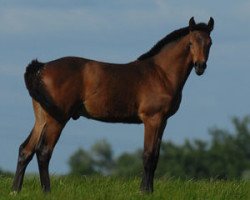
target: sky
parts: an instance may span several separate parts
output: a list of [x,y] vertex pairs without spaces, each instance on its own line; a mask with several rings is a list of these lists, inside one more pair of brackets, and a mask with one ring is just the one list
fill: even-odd
[[[15,170],[19,145],[25,140],[33,126],[34,120],[31,100],[25,87],[23,77],[26,65],[35,58],[43,62],[49,61],[65,56],[78,56],[103,61],[117,63],[124,63],[135,60],[139,56],[147,51],[158,41],[172,31],[188,25],[189,19],[194,15],[196,22],[208,22],[210,15],[215,19],[215,28],[211,35],[213,41],[208,62],[208,67],[204,75],[199,77],[192,71],[183,91],[183,98],[179,111],[168,120],[168,124],[165,130],[163,140],[181,144],[187,139],[200,139],[209,141],[208,129],[217,127],[234,131],[230,121],[233,116],[242,117],[250,114],[250,80],[249,76],[250,72],[250,28],[249,24],[250,14],[250,1],[213,1],[206,1],[135,0],[117,1],[85,0],[63,0],[59,1],[51,0],[36,1],[28,0],[0,0],[0,139],[0,168],[11,171]],[[70,155],[80,147],[88,149],[98,140],[105,139],[112,145],[113,151],[116,156],[125,151],[131,152],[143,146],[143,125],[109,124],[81,118],[76,121],[70,121],[65,128],[55,149],[50,165],[51,173],[58,174],[67,173],[68,169],[67,161]],[[37,172],[36,160],[34,158],[31,165],[26,169],[30,172]]]

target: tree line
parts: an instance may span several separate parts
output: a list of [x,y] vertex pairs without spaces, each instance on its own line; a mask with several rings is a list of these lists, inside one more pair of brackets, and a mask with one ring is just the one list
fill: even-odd
[[[161,146],[159,162],[156,172],[156,177],[176,178],[185,179],[250,179],[250,116],[247,116],[241,119],[236,117],[232,118],[232,124],[234,128],[233,132],[220,128],[213,128],[208,130],[211,137],[210,141],[198,140],[187,140],[182,144],[176,144],[170,141],[163,141]],[[103,175],[110,175],[128,177],[141,176],[142,172],[142,148],[130,153],[126,152],[116,157],[113,154],[111,145],[105,140],[100,140],[88,151],[81,148],[71,155],[68,162],[70,169],[70,174],[75,175],[92,175],[96,174]]]

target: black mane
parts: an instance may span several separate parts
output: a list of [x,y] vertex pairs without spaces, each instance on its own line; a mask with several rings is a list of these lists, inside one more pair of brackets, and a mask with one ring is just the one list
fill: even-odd
[[[169,34],[162,39],[158,42],[147,52],[141,55],[137,60],[143,60],[151,57],[155,55],[167,44],[177,40],[186,35],[189,33],[189,26],[182,28],[174,31]],[[196,30],[208,32],[210,32],[208,27],[207,24],[203,23],[198,23],[200,24],[197,24],[193,27],[195,31]]]

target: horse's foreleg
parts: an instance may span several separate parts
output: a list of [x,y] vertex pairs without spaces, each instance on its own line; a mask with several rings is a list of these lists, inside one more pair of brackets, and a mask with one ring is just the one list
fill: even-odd
[[44,192],[49,192],[50,190],[50,185],[49,168],[49,164],[52,153],[55,145],[59,137],[64,126],[54,120],[50,120],[47,124],[46,129],[43,135],[42,136],[36,151],[37,158],[39,169],[40,179],[42,188]]
[[163,132],[166,125],[166,122],[159,116],[153,116],[155,117],[151,117],[144,120],[144,126],[145,130],[144,137],[144,142],[143,161],[144,171],[141,184],[141,191],[150,193],[153,192],[153,185],[154,173],[158,162],[160,146]]

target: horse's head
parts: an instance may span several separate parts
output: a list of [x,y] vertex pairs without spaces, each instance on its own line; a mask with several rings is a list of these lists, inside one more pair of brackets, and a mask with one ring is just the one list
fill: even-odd
[[198,26],[194,20],[193,16],[189,22],[189,31],[190,29],[189,38],[189,44],[190,50],[192,57],[192,61],[197,75],[201,75],[203,74],[205,70],[207,65],[206,64],[208,57],[210,48],[212,44],[212,41],[210,37],[210,34],[213,29],[214,25],[214,21],[212,17],[210,17],[208,24],[199,24],[202,25],[202,28],[197,28]]

